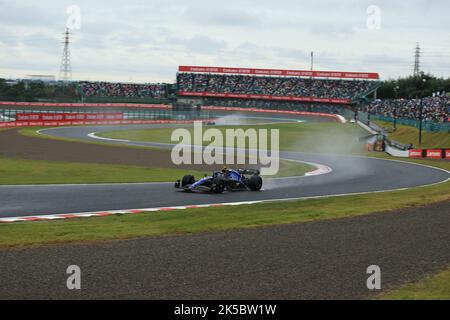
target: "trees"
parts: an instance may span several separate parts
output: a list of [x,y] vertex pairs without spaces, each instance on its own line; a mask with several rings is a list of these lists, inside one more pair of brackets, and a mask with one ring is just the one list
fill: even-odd
[[450,92],[450,78],[445,79],[443,78],[438,78],[432,75],[423,73],[419,76],[412,76],[404,78],[386,80],[378,90],[378,99],[389,99],[402,98],[407,99],[419,97],[428,97],[437,92]]
[[68,99],[75,100],[79,100],[80,96],[77,91],[75,83],[46,83],[39,81],[29,81],[23,80],[9,83],[4,79],[0,79],[0,100],[13,101],[24,101],[31,102],[41,100],[51,100],[51,101]]

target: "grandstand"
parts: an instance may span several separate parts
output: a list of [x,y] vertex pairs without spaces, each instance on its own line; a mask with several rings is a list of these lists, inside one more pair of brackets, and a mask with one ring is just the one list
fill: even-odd
[[332,72],[267,69],[253,69],[206,67],[181,66],[177,76],[178,96],[183,97],[188,97],[226,99],[238,99],[275,101],[306,102],[347,105],[362,97],[367,96],[376,91],[380,85],[378,73]]
[[[378,73],[289,70],[211,67],[179,66],[176,84],[149,83],[145,84],[80,81],[79,82],[47,84],[41,81],[20,80],[13,84],[0,79],[0,101],[15,101],[51,103],[79,103],[150,104],[179,106],[173,110],[185,105],[195,106],[194,110],[199,110],[198,106],[217,106],[301,111],[330,113],[353,117],[357,109],[368,116],[376,115],[388,120],[400,118],[417,122],[420,118],[420,109],[424,111],[423,122],[448,124],[450,115],[450,97],[445,93],[422,99],[411,99],[377,100],[376,93],[381,84]],[[0,123],[12,118],[17,111],[14,107],[1,112]],[[156,117],[153,113],[142,115],[145,119]],[[139,109],[137,104],[135,109]],[[183,107],[183,111],[188,109]]]
[[420,114],[422,111],[422,118],[424,122],[444,123],[448,123],[450,118],[450,96],[444,92],[445,93],[437,94],[432,97],[428,97],[423,99],[397,99],[375,100],[369,105],[364,108],[365,112],[382,116],[386,118],[399,118],[409,120],[420,120]]
[[98,82],[88,82],[84,81],[79,83],[82,93],[84,97],[132,97],[145,98],[149,97],[162,99],[167,97],[167,86],[162,84],[130,84],[120,83]]

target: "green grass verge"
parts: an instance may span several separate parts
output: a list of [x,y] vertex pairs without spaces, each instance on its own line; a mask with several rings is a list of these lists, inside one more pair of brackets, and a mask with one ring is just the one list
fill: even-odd
[[[160,168],[145,168],[139,178],[139,171],[143,168],[130,166],[103,166],[104,170],[99,170],[101,166],[94,164],[58,163],[46,161],[38,161],[34,163],[25,160],[13,159],[4,159],[0,158],[0,165],[2,164],[0,171],[3,175],[0,178],[0,184],[33,184],[52,183],[56,184],[61,183],[96,183],[119,182],[157,182],[172,181],[178,179],[186,174],[186,170],[175,170]],[[306,164],[297,162],[282,160],[280,163],[280,172],[273,178],[278,178],[294,176],[302,176],[309,172],[314,171],[316,167]],[[76,139],[72,139],[41,135],[37,133],[40,128],[22,128],[19,132],[25,136],[73,142],[85,142]],[[108,143],[89,141],[87,143],[112,146],[120,148],[125,147]],[[200,177],[211,172],[197,171],[190,171],[191,174]],[[114,172],[111,177],[105,177],[105,171],[112,169]],[[17,167],[11,166],[9,161],[19,161]],[[156,149],[158,148],[136,147],[131,147],[142,149]],[[148,174],[148,170],[155,170],[154,174]],[[167,175],[164,181],[163,175]]]
[[[225,129],[236,129],[240,128],[246,130],[251,128],[258,129],[280,129],[280,150],[291,151],[314,152],[339,153],[360,153],[364,148],[364,143],[360,143],[357,138],[363,136],[367,136],[367,133],[358,126],[353,124],[342,124],[332,122],[328,123],[302,123],[282,124],[260,125],[230,126],[204,127],[204,130],[212,128],[220,130],[225,138]],[[164,129],[143,129],[105,132],[97,135],[105,138],[120,139],[124,139],[132,141],[170,143],[175,143],[171,141],[172,129],[162,128]],[[227,141],[226,146],[232,146],[233,142]],[[193,127],[188,130],[193,137]],[[203,143],[204,147],[209,143]],[[219,142],[216,146],[222,146]]]
[[[15,158],[4,158],[0,157],[0,185],[50,184],[119,183],[162,182],[171,182],[179,179],[188,173],[192,174],[198,178],[211,172],[189,170],[189,173],[185,169],[159,168],[121,165],[76,163],[68,162],[61,162],[34,160],[30,160]],[[281,161],[279,174],[273,177],[303,176],[307,172],[314,171],[314,167],[306,164],[288,161]]]
[[[450,183],[417,188],[411,190],[372,194],[288,202],[268,203],[241,207],[238,211],[227,208],[211,208],[176,211],[161,213],[146,213],[135,215],[129,215],[47,222],[0,224],[0,247],[14,247],[58,243],[95,241],[168,235],[187,234],[210,231],[218,231],[286,224],[364,215],[376,212],[387,211],[408,207],[429,204],[434,202],[448,200],[450,192]],[[450,163],[437,163],[423,161],[446,169],[450,169]]]
[[408,284],[395,289],[379,296],[378,299],[385,300],[450,300],[450,268],[446,270],[415,283]]
[[374,122],[382,127],[387,128],[390,133],[389,138],[398,142],[405,144],[412,144],[416,147],[427,148],[450,148],[450,133],[442,132],[431,132],[423,131],[422,140],[422,145],[419,145],[419,130],[414,127],[402,125],[397,125],[397,130],[394,131],[392,123],[388,122],[378,121]]
[[[168,182],[177,180],[185,174],[185,170],[178,169],[158,168],[117,165],[76,163],[43,161],[19,159],[15,158],[0,158],[0,185],[46,184],[67,184],[90,183],[124,183],[147,182]],[[202,172],[194,172],[193,174],[202,175]]]
[[279,173],[277,175],[273,176],[269,176],[266,178],[278,178],[285,177],[304,176],[306,173],[311,172],[316,170],[317,168],[311,165],[295,161],[281,160],[280,163]]

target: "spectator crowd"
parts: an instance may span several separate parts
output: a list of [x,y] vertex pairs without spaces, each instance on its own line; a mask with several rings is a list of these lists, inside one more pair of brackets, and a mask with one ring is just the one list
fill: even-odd
[[80,85],[82,92],[83,96],[88,97],[121,97],[144,98],[167,98],[167,89],[166,85],[160,84],[132,84],[120,83],[98,82],[82,82],[78,85]]
[[351,99],[361,94],[367,93],[378,85],[377,82],[361,80],[330,80],[292,77],[272,77],[256,76],[234,75],[201,74],[191,73],[179,73],[177,79],[178,89],[182,92],[190,92],[201,93],[205,92],[212,93],[255,94],[288,97],[290,96],[297,97],[330,98],[341,99]]
[[408,119],[415,120],[420,120],[420,115],[421,103],[422,105],[422,117],[423,121],[442,123],[449,122],[450,112],[450,95],[443,93],[422,99],[400,99],[380,100],[376,100],[366,107],[364,111],[369,113],[382,115],[387,117]]

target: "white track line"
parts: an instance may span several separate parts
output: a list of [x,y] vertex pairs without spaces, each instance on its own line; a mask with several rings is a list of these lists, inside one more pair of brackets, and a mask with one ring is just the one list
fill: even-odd
[[98,132],[94,132],[89,134],[88,133],[88,137],[94,139],[109,141],[120,142],[131,142],[128,140],[124,140],[108,138],[101,137],[97,136]]
[[111,211],[89,212],[81,213],[61,214],[34,216],[0,218],[0,223],[26,222],[37,221],[43,221],[65,219],[70,219],[92,217],[100,217],[116,215],[135,214],[154,212],[165,212],[177,210],[181,210],[216,207],[235,206],[261,204],[267,203],[300,201],[316,199],[320,199],[341,197],[372,194],[393,192],[398,191],[404,191],[415,188],[421,188],[450,182],[450,177],[446,180],[438,183],[435,183],[418,187],[404,188],[400,188],[391,190],[371,191],[367,192],[351,193],[332,195],[326,195],[294,198],[261,200],[255,201],[221,203],[199,205],[175,206],[171,207],[162,207],[138,209],[115,210]]

